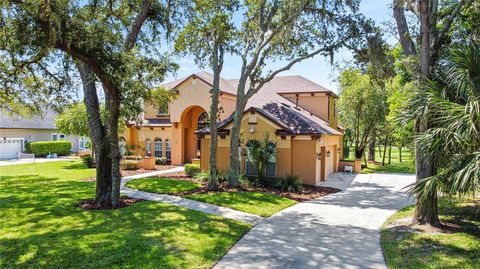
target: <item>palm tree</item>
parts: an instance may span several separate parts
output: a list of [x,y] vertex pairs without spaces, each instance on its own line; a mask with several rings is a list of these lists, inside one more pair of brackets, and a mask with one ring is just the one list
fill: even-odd
[[418,181],[411,187],[410,192],[415,196],[416,214],[416,220],[421,224],[441,225],[438,216],[437,194],[441,193],[445,195],[467,194],[480,190],[480,47],[476,45],[467,45],[463,47],[451,49],[436,71],[432,79],[424,84],[426,91],[418,92],[410,102],[407,111],[414,120],[433,123],[425,133],[416,136],[416,141],[419,145],[420,158],[426,158],[433,155],[434,165],[437,169],[435,175]]
[[266,168],[268,163],[276,154],[276,143],[271,142],[269,139],[269,134],[265,132],[264,139],[260,140],[253,139],[248,141],[248,148],[246,157],[248,161],[255,166],[257,173],[259,179],[264,179],[266,175]]

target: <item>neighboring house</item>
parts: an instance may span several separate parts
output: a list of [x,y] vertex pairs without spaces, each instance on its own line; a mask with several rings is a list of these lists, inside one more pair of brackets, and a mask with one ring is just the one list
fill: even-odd
[[71,152],[76,152],[81,151],[86,149],[87,137],[69,136],[57,132],[55,125],[55,119],[57,115],[53,110],[46,110],[43,115],[30,118],[26,118],[18,116],[11,116],[4,112],[1,112],[0,117],[0,159],[10,159],[17,158],[18,152],[25,152],[25,142],[44,141],[67,140],[72,142]]
[[[301,76],[283,76],[275,78],[264,86],[247,104],[242,121],[241,135],[242,141],[240,145],[241,153],[242,173],[255,174],[255,167],[246,161],[245,154],[251,138],[261,139],[267,131],[272,141],[277,143],[277,151],[276,158],[272,159],[267,168],[267,176],[282,176],[288,173],[296,174],[303,178],[305,184],[317,185],[330,174],[338,170],[339,159],[342,154],[343,134],[338,125],[338,117],[335,107],[337,96],[331,91]],[[206,72],[200,72],[167,84],[166,87],[177,92],[177,98],[169,106],[168,111],[158,111],[154,105],[147,105],[143,115],[144,123],[138,125],[131,121],[124,138],[131,151],[139,155],[166,157],[175,165],[193,162],[199,162],[203,171],[208,169],[210,135],[208,128],[208,113],[211,103],[211,91],[213,75]],[[229,147],[230,141],[229,132],[232,127],[231,116],[235,108],[237,80],[220,79],[220,100],[218,153],[217,160],[219,170],[229,170]]]

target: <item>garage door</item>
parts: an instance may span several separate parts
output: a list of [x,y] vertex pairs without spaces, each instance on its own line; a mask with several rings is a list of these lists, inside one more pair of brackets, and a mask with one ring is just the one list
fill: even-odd
[[12,138],[7,138],[5,139],[0,139],[0,159],[12,159],[17,158],[17,154],[22,151],[22,147],[23,141],[22,139]]

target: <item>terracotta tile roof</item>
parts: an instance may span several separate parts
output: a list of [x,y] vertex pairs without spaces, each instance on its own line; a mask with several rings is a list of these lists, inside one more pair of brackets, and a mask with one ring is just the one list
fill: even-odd
[[[322,134],[341,135],[341,132],[331,127],[328,123],[286,99],[280,94],[287,93],[305,93],[322,92],[335,95],[333,92],[301,76],[278,76],[263,86],[262,89],[249,100],[246,107],[246,111],[253,109],[262,114],[270,120],[278,125],[283,127],[284,131],[290,134]],[[238,84],[238,79],[221,79],[220,83],[221,91],[236,94],[236,88]],[[193,75],[211,85],[213,79],[213,75],[207,72],[198,72]],[[168,84],[170,88],[173,88],[191,76],[188,76],[175,81]],[[231,121],[231,116],[219,123],[219,128],[223,127]],[[197,132],[199,133],[209,133],[208,127]]]
[[162,119],[154,118],[145,118],[145,119],[147,122],[147,126],[156,126],[154,125],[163,126],[171,126],[170,118],[160,118]]
[[[213,80],[213,74],[203,71],[184,77],[176,80],[166,84],[164,86],[169,89],[173,89],[174,88],[189,78],[193,76],[201,80],[211,86],[212,86]],[[232,85],[228,80],[221,78],[220,79],[220,91],[226,93],[233,94],[231,95],[236,95],[236,85]]]

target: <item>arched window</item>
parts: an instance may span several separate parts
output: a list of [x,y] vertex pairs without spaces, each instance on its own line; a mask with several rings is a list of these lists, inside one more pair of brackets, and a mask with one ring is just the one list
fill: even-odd
[[197,130],[203,129],[209,125],[209,118],[207,113],[205,112],[201,112],[203,113],[200,113],[198,118],[197,125]]
[[166,145],[166,158],[167,160],[171,160],[171,143],[169,139],[166,139],[165,143]]
[[154,142],[154,156],[159,158],[163,156],[163,146],[162,139],[160,138],[156,138]]
[[[209,126],[209,118],[207,113],[205,112],[203,112],[199,114],[199,115],[197,123],[197,130],[199,130],[205,128]],[[197,143],[197,157],[201,156],[200,155],[201,149],[201,139],[198,139],[196,143]]]
[[151,156],[152,147],[151,142],[152,141],[148,138],[147,137],[145,144],[145,156]]

